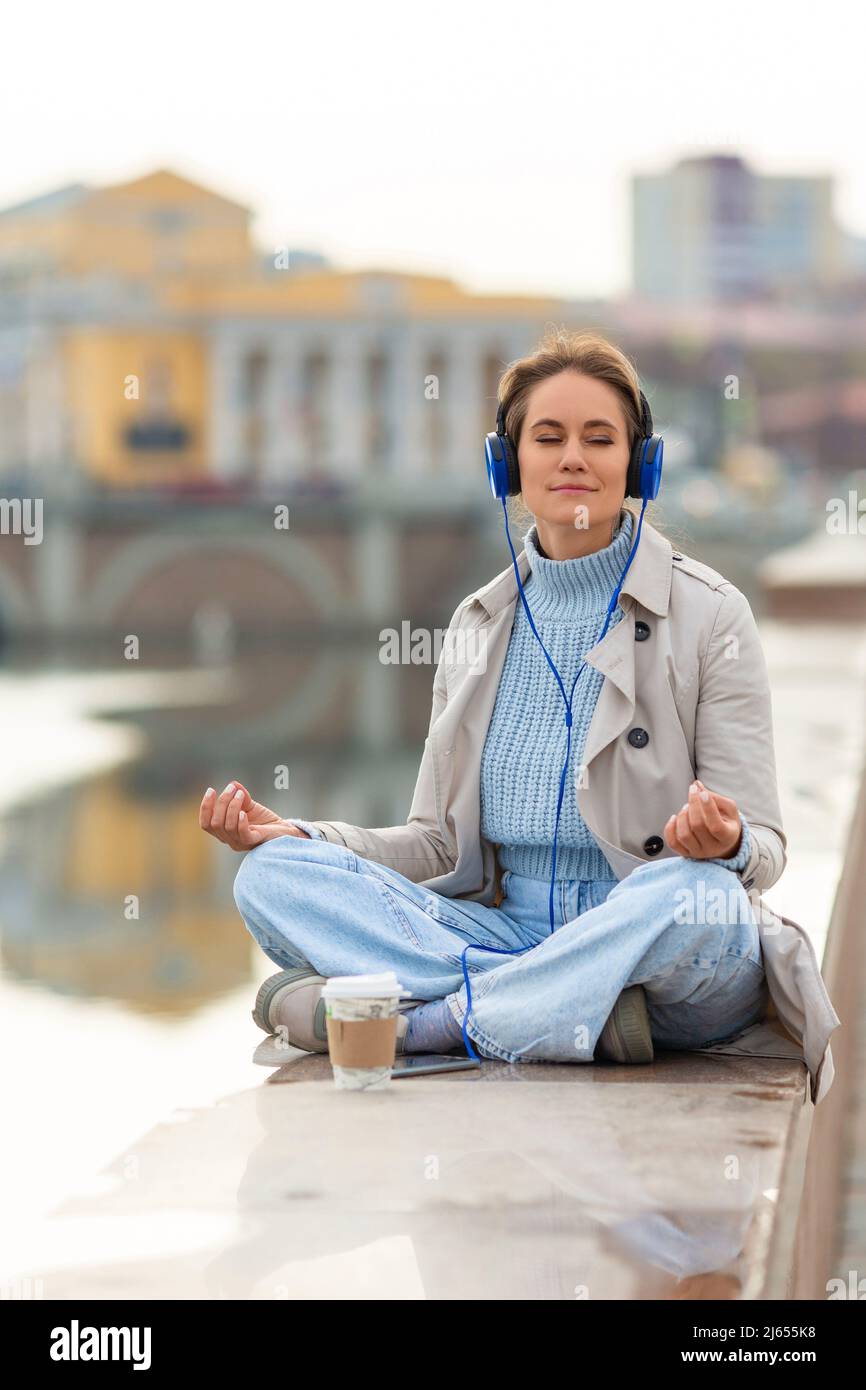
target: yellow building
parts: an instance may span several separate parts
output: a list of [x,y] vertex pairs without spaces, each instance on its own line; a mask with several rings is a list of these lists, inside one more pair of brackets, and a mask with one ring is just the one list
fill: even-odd
[[83,475],[110,488],[140,488],[210,479],[216,487],[311,476],[349,481],[366,471],[415,475],[423,469],[460,476],[477,465],[484,433],[493,423],[496,381],[507,361],[530,348],[547,320],[560,318],[563,307],[557,300],[469,295],[448,279],[379,271],[339,272],[311,255],[276,246],[262,253],[250,238],[250,210],[167,169],[103,189],[74,184],[0,212],[0,291],[8,327],[0,342],[0,471],[6,478],[35,468]]

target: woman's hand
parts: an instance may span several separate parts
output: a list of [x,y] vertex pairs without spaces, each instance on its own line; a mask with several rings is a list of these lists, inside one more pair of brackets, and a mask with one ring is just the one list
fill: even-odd
[[742,829],[737,806],[732,799],[710,791],[698,780],[691,785],[687,802],[679,813],[670,817],[665,827],[665,838],[669,846],[684,857],[696,859],[727,858],[734,855],[740,848]]
[[286,835],[309,838],[303,830],[287,823],[273,811],[252,799],[246,788],[238,782],[230,782],[217,798],[214,788],[208,788],[200,805],[200,827],[237,851],[248,850],[267,840]]

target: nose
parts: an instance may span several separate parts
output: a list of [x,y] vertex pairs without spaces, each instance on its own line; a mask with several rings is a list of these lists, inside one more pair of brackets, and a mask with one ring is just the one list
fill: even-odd
[[580,444],[577,440],[567,442],[559,462],[559,467],[571,472],[587,472],[586,464],[583,458]]
[[572,467],[585,467],[581,444],[579,435],[573,435],[569,434],[563,444],[560,462]]

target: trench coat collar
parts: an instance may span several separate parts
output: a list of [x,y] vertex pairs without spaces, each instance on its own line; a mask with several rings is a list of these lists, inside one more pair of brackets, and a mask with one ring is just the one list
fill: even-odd
[[[645,515],[640,530],[640,539],[620,590],[620,600],[628,594],[643,607],[660,616],[665,616],[668,611],[671,585],[671,559],[674,552],[669,540],[647,522]],[[514,566],[512,562],[508,567],[487,584],[474,592],[471,597],[492,617],[519,597],[514,572]],[[516,557],[521,582],[525,584],[530,568],[526,551],[523,547]],[[639,516],[633,513],[636,536]]]

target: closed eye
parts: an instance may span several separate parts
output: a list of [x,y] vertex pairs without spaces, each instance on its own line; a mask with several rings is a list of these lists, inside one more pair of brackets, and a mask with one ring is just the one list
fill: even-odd
[[[603,443],[610,444],[614,442],[606,437],[596,437],[589,440],[588,443]],[[555,437],[545,436],[543,437],[538,437],[537,442],[545,443],[546,442],[561,442]]]

